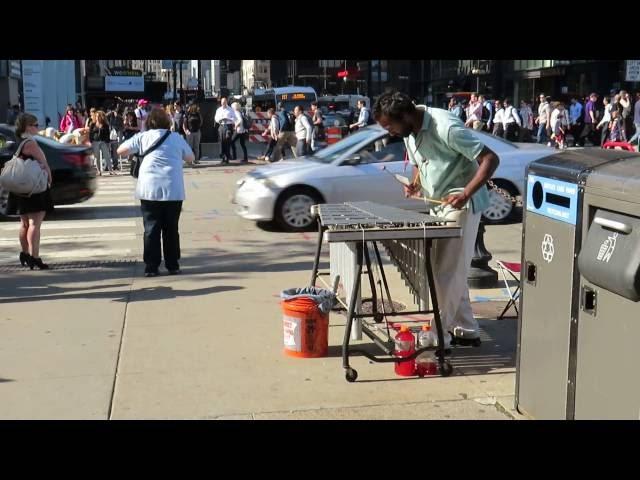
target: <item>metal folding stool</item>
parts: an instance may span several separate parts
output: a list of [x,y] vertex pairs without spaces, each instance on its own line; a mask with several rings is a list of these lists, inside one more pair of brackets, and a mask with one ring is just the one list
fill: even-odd
[[[497,320],[501,320],[512,305],[515,309],[517,316],[518,314],[518,309],[517,304],[520,294],[520,282],[521,264],[517,263],[502,261],[498,260],[496,263],[501,273],[507,291],[509,295],[509,300],[502,312],[497,318]],[[516,288],[512,291],[508,282],[507,273],[512,277],[512,279],[518,282]]]

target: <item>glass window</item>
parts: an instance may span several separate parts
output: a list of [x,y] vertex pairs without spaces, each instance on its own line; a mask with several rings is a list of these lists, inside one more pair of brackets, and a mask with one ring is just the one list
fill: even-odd
[[[369,144],[357,154],[361,156],[361,163],[380,163],[398,161],[404,160],[405,149],[404,142],[396,137],[385,136],[384,139],[379,139]],[[378,143],[383,145],[380,150],[376,151],[376,145]],[[385,146],[383,143],[386,139],[387,143]]]
[[324,163],[331,163],[336,160],[358,144],[368,138],[372,139],[371,145],[373,146],[373,140],[378,138],[378,132],[366,129],[362,129],[338,142],[323,149],[315,153],[309,158]]

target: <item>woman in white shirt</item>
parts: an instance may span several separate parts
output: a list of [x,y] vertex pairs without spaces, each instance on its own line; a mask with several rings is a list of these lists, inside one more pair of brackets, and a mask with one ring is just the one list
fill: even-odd
[[608,137],[609,131],[609,124],[611,120],[612,105],[609,98],[605,96],[603,99],[604,107],[604,112],[603,117],[596,127],[596,129],[602,128],[601,137],[601,147],[606,142]]
[[241,148],[242,148],[244,157],[242,163],[248,163],[248,157],[247,150],[245,142],[246,134],[247,133],[243,123],[243,115],[240,108],[240,104],[238,102],[234,102],[231,106],[234,111],[235,117],[235,122],[233,135],[231,141],[231,148],[232,158],[234,161],[237,157],[236,152],[236,142],[239,138]]
[[550,124],[552,131],[552,140],[554,141],[548,143],[548,146],[553,146],[561,148],[561,149],[566,148],[565,137],[570,125],[570,120],[568,112],[565,108],[564,102],[558,102],[557,106],[553,111],[550,118]]
[[178,261],[180,256],[178,225],[182,204],[185,198],[183,175],[183,162],[193,163],[195,156],[183,137],[170,130],[171,122],[165,111],[157,107],[148,116],[146,120],[147,130],[127,140],[117,149],[117,153],[122,156],[137,154],[143,155],[136,187],[135,198],[140,199],[144,226],[144,250],[145,276],[150,277],[157,276],[161,258],[161,237],[164,256],[165,266],[171,275],[180,273]]

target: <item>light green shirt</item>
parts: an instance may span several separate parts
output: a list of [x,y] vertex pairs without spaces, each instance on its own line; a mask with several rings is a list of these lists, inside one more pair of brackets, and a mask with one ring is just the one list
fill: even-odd
[[[418,134],[412,134],[404,140],[410,162],[418,167],[424,195],[438,200],[452,193],[460,193],[473,177],[479,167],[476,159],[485,146],[476,138],[457,116],[445,110],[418,105],[417,108],[425,111],[422,127]],[[489,205],[489,197],[487,188],[484,184],[471,198],[474,213],[483,212]],[[448,207],[430,205],[435,213],[443,213]]]

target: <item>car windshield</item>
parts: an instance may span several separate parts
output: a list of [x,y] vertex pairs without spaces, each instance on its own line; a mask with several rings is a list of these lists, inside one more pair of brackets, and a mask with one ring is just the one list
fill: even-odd
[[366,129],[362,129],[338,142],[319,151],[308,157],[311,160],[318,161],[324,163],[331,163],[339,158],[355,146],[366,140],[373,141],[379,137],[384,136],[375,130]]

